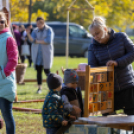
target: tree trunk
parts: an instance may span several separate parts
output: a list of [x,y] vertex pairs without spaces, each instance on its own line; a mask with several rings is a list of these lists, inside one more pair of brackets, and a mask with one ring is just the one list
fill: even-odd
[[30,0],[29,7],[29,17],[28,22],[31,23],[31,19],[32,11],[32,0]]

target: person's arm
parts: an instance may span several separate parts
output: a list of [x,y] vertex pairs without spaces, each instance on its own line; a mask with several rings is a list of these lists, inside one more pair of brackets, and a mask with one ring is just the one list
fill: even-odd
[[54,37],[54,33],[53,33],[52,29],[48,29],[46,38],[43,40],[36,40],[36,43],[39,44],[47,45],[51,43],[52,42]]
[[92,43],[89,47],[88,52],[88,65],[92,66],[90,67],[94,67],[98,66],[97,60],[95,56],[94,51],[92,47]]
[[132,63],[134,60],[134,44],[130,38],[124,33],[122,33],[122,37],[123,35],[122,40],[124,43],[125,51],[125,55],[117,59],[116,60],[116,61],[118,65],[118,67],[122,67],[127,66],[127,65]]
[[17,65],[18,61],[18,50],[16,41],[13,39],[15,38],[9,37],[7,39],[6,47],[7,51],[7,55],[8,61],[5,68],[4,69],[4,73],[3,71],[4,75],[5,77],[6,75],[6,77],[10,75],[15,69]]
[[[36,35],[33,29],[33,32],[32,30],[32,34],[30,30],[30,29],[26,29],[27,36],[29,41],[32,42],[36,43],[33,41],[36,41]],[[31,33],[31,34],[30,35],[30,33]]]
[[62,100],[64,104],[64,109],[70,112],[73,111],[73,107],[70,103],[67,96],[66,95],[62,95]]

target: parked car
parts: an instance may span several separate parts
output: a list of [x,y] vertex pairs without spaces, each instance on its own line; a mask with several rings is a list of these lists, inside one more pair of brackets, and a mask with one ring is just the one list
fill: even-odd
[[[88,57],[88,48],[91,43],[92,39],[91,33],[90,35],[84,28],[82,28],[84,27],[75,23],[69,23],[69,56],[76,56],[80,57],[81,56]],[[46,22],[46,24],[50,26],[53,30],[55,34],[54,39],[54,54],[57,55],[65,55],[66,43],[66,29],[67,23],[59,22]],[[30,23],[34,26],[32,27],[36,27],[36,23]],[[24,25],[26,25],[25,23]]]

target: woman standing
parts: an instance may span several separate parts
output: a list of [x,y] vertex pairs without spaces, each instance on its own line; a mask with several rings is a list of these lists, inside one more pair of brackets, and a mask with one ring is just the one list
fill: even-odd
[[20,25],[19,27],[19,31],[21,36],[20,46],[19,53],[21,58],[21,62],[24,63],[25,59],[25,57],[26,56],[22,55],[21,50],[22,45],[24,45],[24,43],[26,40],[26,33],[25,26],[24,25]]
[[113,29],[108,29],[103,18],[99,17],[95,17],[97,18],[94,18],[93,23],[89,26],[89,30],[93,37],[93,43],[89,46],[88,55],[88,64],[92,67],[103,66],[107,66],[114,65],[115,72],[114,76],[114,110],[124,109],[124,112],[129,115],[134,115],[134,72],[131,64],[134,60],[134,45],[133,43],[125,33],[121,32],[117,33],[112,30]]
[[37,75],[38,87],[37,93],[41,93],[42,83],[42,72],[43,68],[47,77],[50,72],[50,69],[52,65],[53,59],[53,45],[54,35],[53,31],[49,26],[45,24],[45,20],[41,17],[36,18],[37,28],[34,29],[32,33],[32,35],[30,35],[30,31],[31,30],[27,29],[27,34],[28,38],[32,43],[32,60],[34,64],[37,71]]
[[15,73],[15,69],[17,65],[18,59],[18,51],[16,42],[12,36],[12,35],[9,31],[5,14],[1,12],[0,13],[0,56],[1,54],[0,63],[0,106],[1,112],[5,122],[6,126],[6,130],[7,134],[15,134],[15,124],[12,112],[12,103],[14,100],[15,99],[16,87]]

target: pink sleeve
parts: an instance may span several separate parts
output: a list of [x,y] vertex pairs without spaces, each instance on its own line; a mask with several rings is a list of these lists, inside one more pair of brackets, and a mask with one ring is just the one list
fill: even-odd
[[16,40],[15,42],[14,38],[10,37],[9,36],[6,43],[7,55],[8,61],[6,67],[4,68],[4,72],[6,76],[9,76],[12,72],[13,71],[14,71],[17,65],[18,61],[18,50]]

